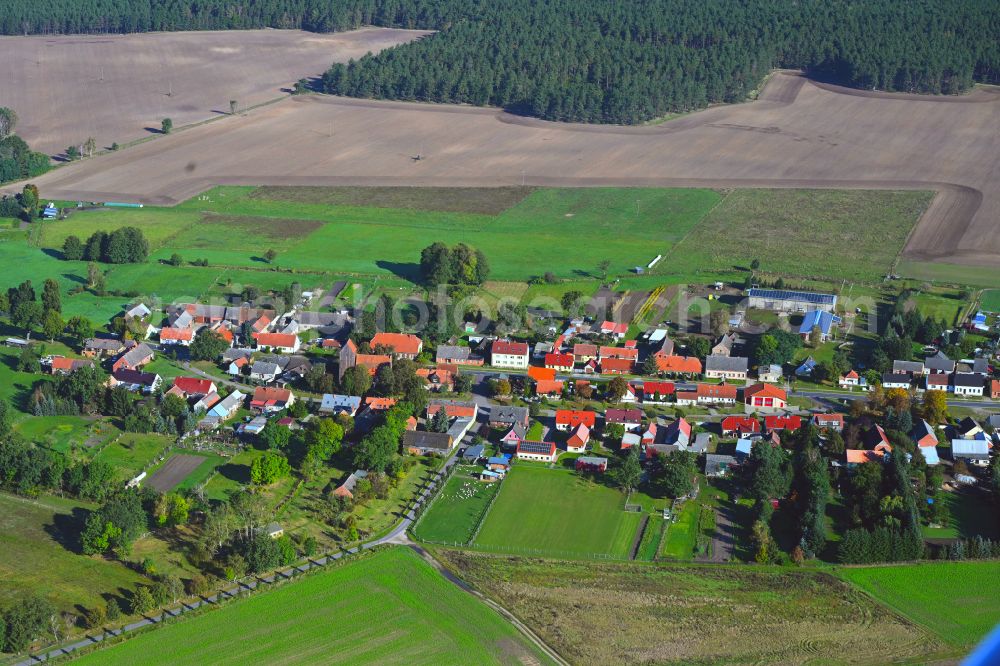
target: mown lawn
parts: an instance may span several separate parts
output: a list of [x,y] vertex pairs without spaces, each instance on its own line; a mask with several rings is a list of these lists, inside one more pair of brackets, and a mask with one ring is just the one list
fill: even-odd
[[976,492],[972,489],[964,489],[959,491],[941,493],[942,499],[946,504],[950,515],[949,526],[938,528],[925,527],[923,531],[925,537],[953,539],[957,538],[968,539],[978,536],[991,539],[999,538],[994,499],[984,492]]
[[534,466],[516,463],[505,480],[474,545],[504,552],[579,557],[604,555],[627,559],[641,519],[641,514],[623,511],[624,497],[619,490],[588,480],[572,471]]
[[665,536],[661,553],[661,557],[670,559],[685,560],[693,558],[698,530],[698,521],[701,505],[695,501],[687,501],[677,513],[675,519],[667,523]]
[[829,574],[772,567],[562,561],[503,556],[455,550],[435,550],[436,554],[462,577],[523,620],[572,664],[886,664],[905,660],[925,664],[947,647]]
[[462,466],[455,471],[437,497],[431,507],[421,519],[414,531],[418,539],[442,543],[463,544],[469,541],[487,506],[500,487],[500,483],[488,483],[472,478],[472,472],[482,468]]
[[21,594],[32,593],[42,594],[61,610],[77,613],[76,604],[88,608],[104,602],[101,595],[108,593],[118,595],[120,587],[129,591],[146,578],[118,562],[98,557],[88,557],[77,552],[78,533],[87,510],[92,505],[53,497],[42,497],[31,500],[0,493],[0,604],[0,608],[5,608]]
[[[691,234],[672,249],[656,272],[680,273],[701,270],[727,270],[737,266],[748,267],[752,259],[759,259],[764,272],[807,277],[820,277],[875,282],[883,278],[902,249],[908,234],[934,196],[931,192],[843,190],[788,190],[744,189],[734,190],[697,225]],[[850,251],[850,270],[844,266],[844,253]]]
[[933,562],[911,565],[875,567],[843,568],[838,571],[841,577],[859,587],[908,618],[922,625],[951,645],[963,648],[972,647],[1000,622],[1000,561],[977,561],[972,562]]
[[545,656],[523,639],[517,631],[492,610],[451,583],[410,549],[397,548],[372,555],[189,619],[185,619],[81,658],[78,664],[148,664],[152,655],[169,655],[170,664],[325,663],[482,664],[549,663]]
[[114,466],[119,473],[121,479],[126,481],[134,477],[139,473],[161,453],[172,444],[175,438],[170,436],[155,434],[123,433],[117,439],[100,450],[95,459],[102,460]]

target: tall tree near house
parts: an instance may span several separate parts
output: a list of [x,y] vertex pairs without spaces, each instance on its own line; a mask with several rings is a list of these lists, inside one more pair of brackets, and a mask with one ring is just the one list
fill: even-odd
[[608,383],[607,390],[607,397],[609,402],[619,403],[626,393],[628,388],[628,383],[622,376],[616,376]]
[[822,342],[822,333],[821,329],[818,325],[812,327],[809,336],[810,345],[814,348],[818,348]]
[[641,465],[639,461],[637,449],[632,448],[622,465],[615,472],[615,480],[625,493],[629,493],[638,487],[642,473]]

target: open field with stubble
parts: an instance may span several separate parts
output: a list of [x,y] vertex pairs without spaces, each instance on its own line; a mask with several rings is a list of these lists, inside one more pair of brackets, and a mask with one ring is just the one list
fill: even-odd
[[0,105],[12,107],[21,116],[17,131],[34,149],[55,155],[93,135],[100,148],[149,136],[159,130],[161,118],[170,117],[176,127],[229,113],[229,100],[236,100],[240,109],[280,97],[298,78],[319,76],[335,61],[343,62],[418,38],[427,32],[377,28],[370,28],[342,33],[322,34],[291,30],[248,30],[156,33],[121,35],[52,35],[21,37],[0,37],[0,61],[5,63],[0,79]]
[[962,98],[863,93],[811,82],[785,72],[773,75],[757,101],[705,110],[654,126],[612,127],[552,123],[518,117],[492,109],[303,96],[61,169],[36,179],[43,192],[59,198],[177,203],[217,184],[495,186],[499,185],[749,187],[932,190],[939,192],[905,246],[908,259],[1000,265],[1000,234],[995,234],[996,211],[1000,206],[1000,180],[995,173],[1000,137],[995,130],[999,95],[993,88],[979,88]]
[[901,661],[924,663],[939,654],[950,655],[952,650],[937,640],[929,631],[911,624],[829,574],[776,568],[577,562],[516,558],[448,550],[434,551],[458,575],[534,628],[549,645],[572,664],[751,664],[886,664]]
[[84,656],[75,663],[104,665],[152,663],[157,655],[169,655],[169,663],[179,665],[269,663],[353,664],[362,663],[429,664],[549,664],[549,660],[495,612],[447,580],[409,548],[397,548],[338,565],[298,581],[157,629],[113,647]]

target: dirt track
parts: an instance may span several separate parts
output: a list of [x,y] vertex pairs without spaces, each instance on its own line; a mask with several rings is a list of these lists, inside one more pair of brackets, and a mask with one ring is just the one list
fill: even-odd
[[791,73],[776,73],[757,102],[713,108],[658,125],[632,128],[561,124],[514,116],[492,109],[309,96],[291,99],[239,117],[230,117],[132,148],[57,170],[37,180],[45,196],[93,200],[120,199],[169,204],[186,199],[214,184],[352,185],[383,184],[470,186],[521,184],[583,186],[598,185],[748,187],[797,187],[935,189],[940,193],[911,236],[904,254],[913,258],[1000,265],[1000,234],[995,233],[1000,199],[1000,95],[983,88],[964,98],[920,98],[854,91],[813,83]]
[[0,37],[0,105],[14,108],[22,118],[17,130],[34,148],[55,155],[93,135],[101,148],[113,142],[123,143],[152,134],[147,128],[158,129],[162,118],[169,116],[177,127],[229,112],[229,100],[237,100],[241,108],[273,99],[300,78],[319,75],[335,61],[343,61],[414,39],[426,32],[373,28],[342,33],[324,34],[279,30],[157,33],[134,35],[105,35]]

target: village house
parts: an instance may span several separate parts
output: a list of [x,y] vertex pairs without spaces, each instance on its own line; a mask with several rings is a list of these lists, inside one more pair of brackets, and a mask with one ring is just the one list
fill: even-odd
[[600,361],[599,366],[601,375],[617,375],[632,374],[634,367],[634,361],[620,358],[605,358]]
[[966,416],[959,421],[954,427],[954,431],[959,438],[966,439],[972,439],[974,438],[985,439],[985,432],[981,425],[973,418]]
[[747,435],[760,433],[761,427],[760,422],[755,418],[748,416],[733,415],[724,418],[721,422],[721,433],[723,437],[730,437]]
[[731,469],[737,465],[737,461],[734,456],[717,454],[708,454],[705,458],[705,476],[712,478],[725,477]]
[[688,376],[701,374],[702,370],[702,363],[698,358],[673,355],[665,355],[655,354],[654,358],[656,362],[658,372],[666,374]]
[[619,323],[611,321],[603,321],[599,327],[599,331],[601,335],[609,336],[618,340],[623,340],[626,336],[629,324],[625,322]]
[[991,399],[996,399],[1000,398],[1000,380],[993,379],[988,382],[987,386],[988,394]]
[[760,383],[744,388],[744,404],[746,413],[775,413],[783,411],[787,408],[787,392],[772,384]]
[[273,413],[281,411],[291,406],[294,402],[295,398],[291,391],[287,388],[265,387],[257,387],[254,392],[250,403],[250,407],[252,411],[260,413]]
[[470,418],[475,419],[478,414],[478,406],[476,402],[469,401],[432,400],[428,405],[426,413],[428,419],[432,418],[439,410],[444,409],[446,415],[450,418]]
[[698,404],[719,405],[735,405],[738,395],[737,387],[723,383],[718,385],[710,384],[697,384],[695,393]]
[[501,428],[510,427],[517,424],[526,429],[529,425],[530,417],[528,408],[524,407],[500,405],[493,405],[490,407],[489,422],[489,426],[495,428]]
[[192,411],[196,414],[200,412],[206,412],[220,402],[222,398],[218,393],[214,391],[197,399],[191,407]]
[[535,384],[535,394],[540,397],[558,397],[562,395],[564,387],[563,381],[559,380],[538,380]]
[[852,369],[844,375],[840,376],[838,384],[843,389],[852,390],[857,387],[864,389],[867,388],[867,382],[865,378],[861,377],[857,371]]
[[404,450],[414,455],[436,454],[443,455],[451,451],[455,443],[452,434],[426,431],[408,430],[404,432],[402,443]]
[[592,430],[596,425],[596,420],[597,416],[596,412],[587,410],[556,410],[555,415],[555,426],[557,430],[564,431],[568,431],[575,428],[579,425],[585,425]]
[[594,344],[584,343],[575,343],[573,349],[573,355],[576,363],[584,364],[588,362],[597,360],[599,352],[598,346]]
[[764,382],[777,383],[783,380],[783,371],[781,365],[770,365],[757,367],[757,378],[759,382]]
[[940,351],[933,355],[926,357],[924,361],[924,374],[938,373],[951,374],[955,369],[956,363],[945,354]]
[[457,365],[481,366],[485,364],[485,360],[482,356],[475,354],[470,347],[461,346],[439,345],[436,350],[436,362]]
[[255,382],[265,384],[273,383],[277,378],[281,371],[280,367],[275,362],[259,360],[252,363],[249,373],[249,379]]
[[886,442],[877,444],[871,449],[845,449],[845,463],[848,469],[852,469],[857,467],[857,465],[875,462],[885,463],[892,450],[891,446]]
[[675,395],[675,402],[677,406],[692,406],[698,404],[698,395],[697,391],[678,391]]
[[979,397],[983,396],[984,388],[984,380],[982,376],[975,374],[962,374],[956,373],[952,378],[952,383],[953,391],[956,395],[970,397]]
[[717,343],[711,348],[710,355],[713,356],[723,356],[727,357],[731,355],[733,348],[736,343],[736,335],[728,333],[723,335]]
[[546,462],[555,462],[557,455],[557,448],[555,442],[527,441],[521,441],[517,443],[516,456],[520,460],[524,460]]
[[804,315],[798,331],[800,336],[807,341],[811,339],[813,331],[818,329],[820,334],[820,341],[825,342],[829,340],[833,327],[838,326],[841,322],[841,318],[828,311],[814,309],[807,311]]
[[268,351],[277,351],[285,353],[293,353],[298,351],[300,347],[300,341],[297,335],[285,333],[272,333],[260,332],[253,335],[256,342],[257,349]]
[[530,366],[527,370],[527,377],[536,381],[553,381],[556,377],[556,370],[549,368],[545,368],[537,366]]
[[547,353],[544,358],[544,367],[555,370],[558,372],[572,372],[574,367],[575,359],[574,355],[570,353]]
[[452,391],[454,387],[454,383],[457,372],[457,366],[444,364],[439,364],[434,368],[418,368],[415,374],[427,382],[426,388],[434,392],[445,391]]
[[953,460],[956,461],[962,460],[968,464],[980,467],[986,467],[990,464],[989,442],[984,439],[953,439],[951,442],[951,451]]
[[354,470],[333,492],[334,496],[345,497],[349,499],[353,499],[353,494],[359,481],[367,477],[368,473],[366,470]]
[[194,336],[194,330],[189,328],[179,328],[165,327],[160,329],[159,336],[159,340],[162,345],[169,346],[179,345],[182,346],[188,346],[192,343]]
[[154,356],[154,352],[149,346],[144,343],[138,343],[118,358],[112,365],[112,371],[124,369],[137,369],[153,360]]
[[673,382],[655,381],[645,381],[642,385],[642,401],[645,403],[662,403],[667,401],[669,397],[675,393],[675,386]]
[[766,415],[764,419],[764,427],[767,432],[776,432],[785,430],[792,431],[798,430],[801,426],[801,417],[797,415],[773,415]]
[[844,414],[836,413],[827,413],[825,414],[815,414],[813,420],[816,427],[822,430],[826,430],[842,432],[845,425],[845,419]]
[[392,360],[389,355],[373,354],[363,354],[358,352],[358,349],[354,341],[349,339],[343,347],[340,353],[338,368],[338,379],[342,380],[344,375],[348,369],[358,366],[364,367],[368,369],[370,375],[374,376],[378,368],[383,365],[387,364],[391,365]]
[[637,409],[608,409],[605,414],[605,425],[618,424],[623,426],[626,431],[634,431],[641,427],[643,414],[641,410]]
[[501,445],[507,447],[515,447],[518,442],[523,441],[526,437],[527,427],[519,423],[514,423],[508,427],[505,433],[500,439]]
[[495,340],[492,344],[490,352],[491,362],[492,366],[501,368],[524,369],[528,368],[530,356],[528,344],[521,342],[514,342],[507,340]]
[[638,349],[634,347],[630,347],[600,346],[598,354],[598,360],[603,363],[606,359],[616,359],[627,360],[635,363],[638,359]]
[[62,356],[52,356],[42,362],[43,366],[48,367],[50,374],[55,375],[67,375],[72,373],[79,369],[86,367],[92,367],[95,363],[90,359],[73,359]]
[[903,374],[888,373],[883,373],[881,381],[883,388],[888,389],[898,388],[907,389],[911,387],[911,375]]
[[905,374],[913,376],[922,376],[924,373],[924,363],[921,361],[915,361],[893,360],[892,374]]
[[216,417],[223,421],[228,419],[235,415],[243,403],[246,396],[238,390],[234,390],[233,392],[213,405],[208,411],[208,415]]
[[423,349],[423,342],[417,335],[399,333],[377,332],[369,344],[369,348],[374,354],[380,348],[388,349],[394,358],[416,359]]
[[174,394],[186,399],[196,398],[218,392],[215,384],[212,380],[193,377],[175,377],[172,386],[167,392],[169,394]]
[[361,405],[361,398],[357,396],[352,396],[336,394],[324,394],[321,399],[321,403],[319,409],[319,413],[331,415],[345,414],[351,417],[354,417]]
[[590,429],[583,423],[577,425],[566,442],[567,451],[573,453],[579,453],[585,451],[590,439]]
[[748,368],[749,359],[742,357],[723,355],[711,355],[706,358],[704,374],[706,378],[717,378],[739,380],[747,380]]
[[925,384],[926,390],[935,390],[947,392],[951,390],[949,379],[949,375],[942,373],[932,373],[926,375]]
[[161,383],[161,377],[155,373],[146,373],[136,370],[122,369],[111,372],[107,385],[112,388],[120,386],[130,391],[150,394],[156,391],[159,387]]
[[85,341],[81,354],[86,357],[98,359],[118,356],[126,350],[125,345],[122,340],[115,338],[90,338]]

